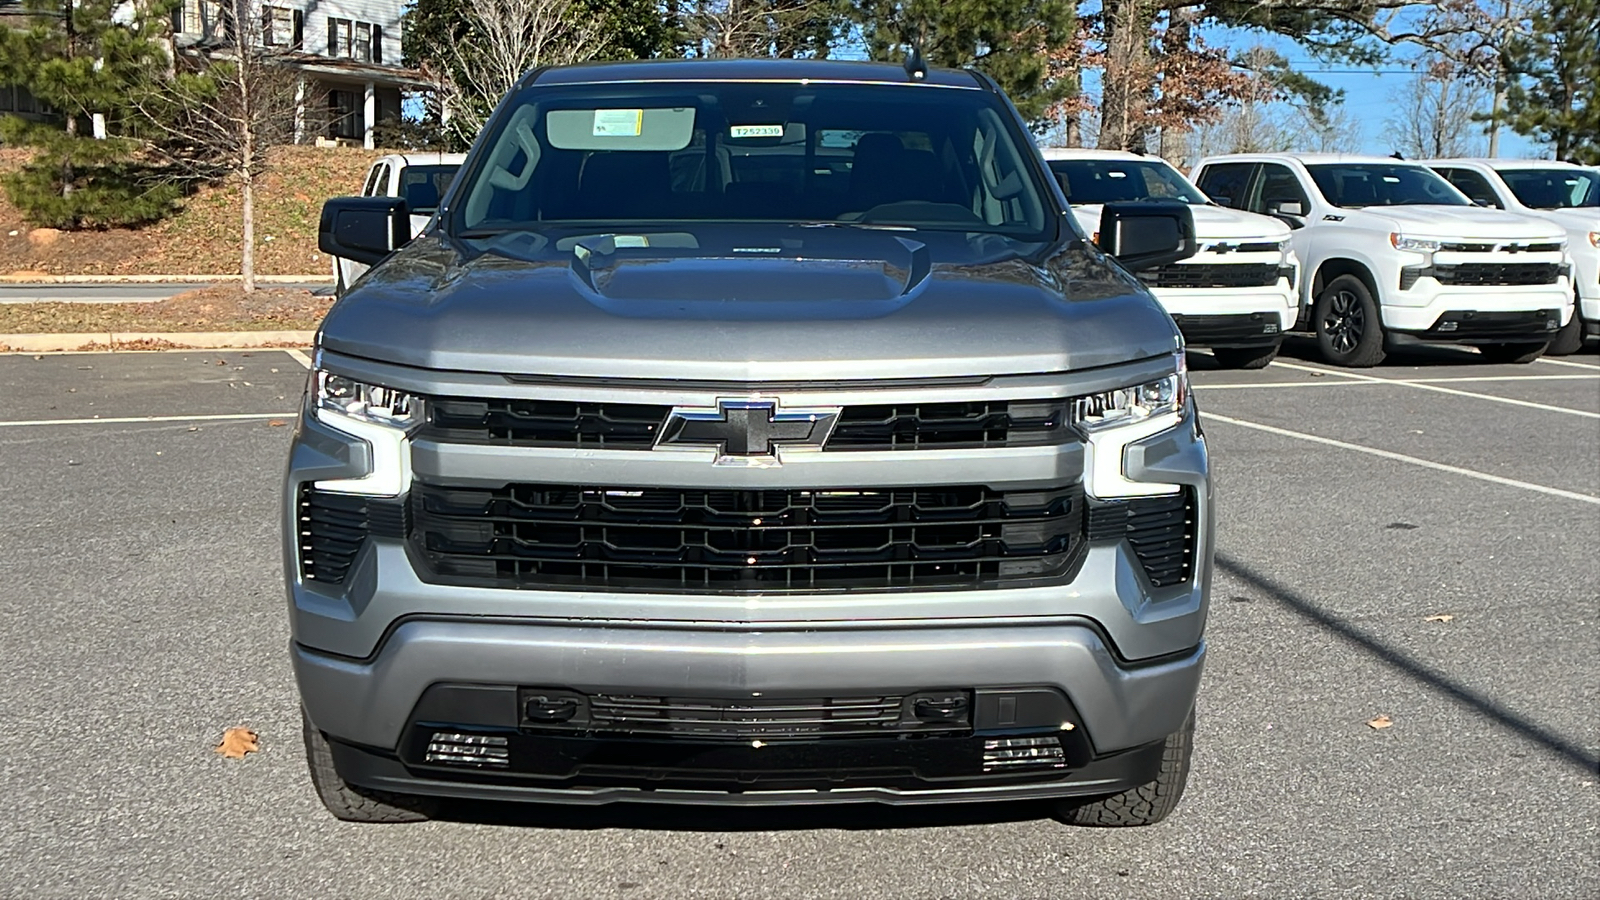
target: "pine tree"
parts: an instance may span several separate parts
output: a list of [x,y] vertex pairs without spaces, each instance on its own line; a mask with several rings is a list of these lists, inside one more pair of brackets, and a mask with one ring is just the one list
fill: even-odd
[[1556,158],[1600,165],[1600,0],[1548,0],[1530,16],[1531,32],[1507,48],[1506,56],[1513,76],[1505,99],[1509,126],[1516,132],[1552,146]]
[[[8,117],[0,124],[0,143],[33,147],[37,156],[3,182],[10,198],[34,224],[65,228],[142,224],[156,220],[171,212],[182,188],[139,160],[137,142],[110,133],[123,131],[133,119],[128,104],[140,83],[169,64],[162,41],[171,4],[161,0],[132,4],[126,0],[23,0],[30,19],[26,29],[0,29],[0,82],[19,85],[62,114],[65,126],[51,126]],[[109,133],[103,141],[84,133],[86,124],[99,117]]]
[[1074,91],[1077,86],[1068,80],[1049,78],[1049,54],[1074,40],[1074,7],[1061,0],[857,0],[854,11],[869,52],[876,59],[899,60],[915,46],[930,65],[977,68],[995,79],[1026,119],[1038,119],[1050,105]]

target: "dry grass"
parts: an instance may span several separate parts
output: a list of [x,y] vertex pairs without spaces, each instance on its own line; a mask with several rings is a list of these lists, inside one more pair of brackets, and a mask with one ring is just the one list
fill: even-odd
[[[147,228],[62,233],[46,246],[28,239],[30,228],[0,190],[0,274],[27,272],[44,275],[238,274],[241,247],[240,200],[236,187],[204,188],[185,201],[183,210],[171,218]],[[316,250],[316,230],[322,202],[329,197],[357,194],[369,165],[382,151],[296,146],[280,148],[273,153],[273,166],[256,195],[256,269],[258,274],[302,275],[331,273],[330,259]],[[29,150],[0,149],[0,171],[14,170],[29,158]]]
[[0,305],[0,334],[45,333],[177,332],[299,330],[315,330],[333,301],[332,296],[315,296],[309,291],[297,289],[263,288],[246,294],[237,284],[225,284],[190,291],[159,302],[114,304],[34,303]]

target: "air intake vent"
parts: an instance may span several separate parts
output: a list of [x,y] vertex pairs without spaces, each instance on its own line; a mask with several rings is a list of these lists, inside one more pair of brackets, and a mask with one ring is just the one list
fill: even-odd
[[1153,586],[1164,587],[1184,582],[1192,576],[1196,533],[1193,489],[1185,488],[1179,494],[1090,504],[1087,518],[1087,536],[1090,541],[1125,539],[1129,541],[1136,556]]
[[369,535],[403,538],[407,529],[408,510],[404,502],[320,491],[303,483],[298,494],[297,527],[301,572],[303,579],[329,584],[342,584],[362,544]]
[[1066,760],[1064,751],[1058,736],[991,739],[984,741],[983,768],[984,773],[1060,769],[1065,768]]
[[453,732],[434,732],[429,741],[425,757],[427,763],[480,768],[509,768],[508,738],[503,737]]

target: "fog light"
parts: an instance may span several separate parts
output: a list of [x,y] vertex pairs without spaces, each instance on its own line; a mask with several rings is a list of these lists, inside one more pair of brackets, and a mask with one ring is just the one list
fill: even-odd
[[991,739],[984,740],[983,772],[1065,768],[1064,751],[1057,736]]
[[474,767],[505,768],[509,766],[508,738],[503,737],[469,734],[454,732],[435,732],[430,739],[425,757],[425,762]]

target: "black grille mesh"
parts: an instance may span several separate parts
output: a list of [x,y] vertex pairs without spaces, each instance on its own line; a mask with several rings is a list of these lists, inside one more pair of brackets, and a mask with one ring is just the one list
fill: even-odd
[[[484,399],[436,398],[427,402],[428,416],[417,437],[444,443],[638,450],[651,450],[672,407],[664,405],[568,402],[498,398]],[[825,449],[839,451],[884,449],[899,450],[1037,445],[1066,439],[1065,400],[1000,400],[973,402],[859,405],[845,407]]]
[[1279,265],[1270,263],[1175,263],[1139,273],[1139,277],[1148,284],[1155,287],[1186,288],[1236,287],[1257,287],[1274,285],[1281,276]]
[[1456,265],[1434,265],[1433,272],[1435,279],[1442,284],[1465,285],[1535,285],[1556,283],[1560,274],[1560,266],[1555,263],[1467,263]]
[[1192,576],[1197,532],[1193,489],[1185,488],[1176,495],[1091,503],[1087,515],[1087,538],[1092,541],[1127,539],[1151,583],[1159,588],[1187,581]]
[[719,592],[985,586],[1065,575],[1080,555],[1083,515],[1080,487],[1075,484],[1050,491],[1002,492],[976,486],[822,490],[694,490],[513,484],[497,489],[457,489],[418,484],[412,489],[413,543],[427,578],[438,582],[501,587],[558,587]]

